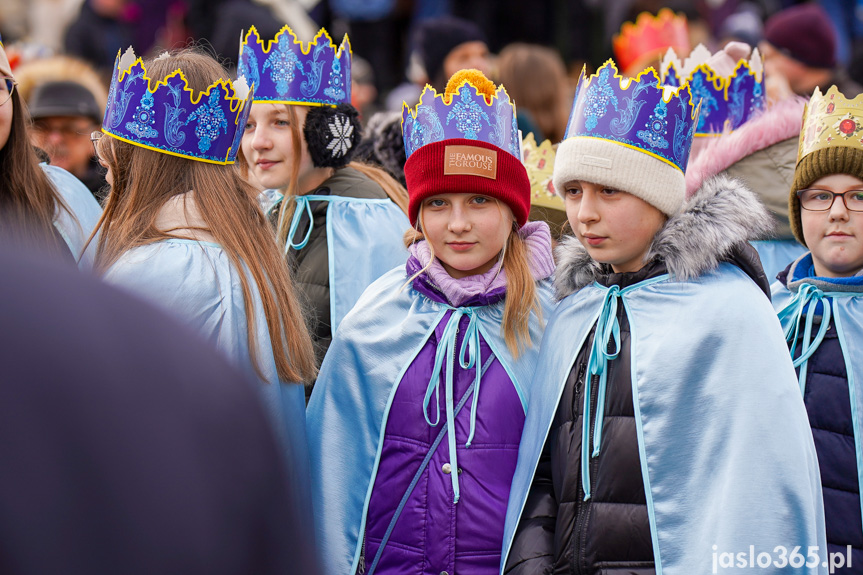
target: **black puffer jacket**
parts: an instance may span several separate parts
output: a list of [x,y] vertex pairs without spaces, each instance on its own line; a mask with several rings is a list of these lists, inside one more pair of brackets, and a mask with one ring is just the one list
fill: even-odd
[[[861,510],[853,420],[845,358],[836,330],[835,321],[831,318],[829,327],[821,343],[808,361],[804,400],[818,457],[823,491],[828,552],[846,554],[851,545],[851,568],[836,569],[836,573],[863,573],[863,529],[861,525]],[[798,263],[792,263],[778,277],[780,284],[795,290],[792,271]],[[804,335],[801,328],[795,348],[795,357],[799,357]],[[830,292],[831,286],[822,283],[817,287]],[[822,316],[818,315],[813,332],[818,329]]]
[[[594,333],[590,334],[570,370],[507,561],[505,573],[521,575],[551,573],[638,575],[655,573],[653,548],[640,459],[632,392],[629,323],[623,305],[617,310],[621,347],[618,357],[608,363],[605,415],[600,454],[590,460],[591,498],[585,502],[582,486],[581,459],[585,374]],[[596,264],[592,270],[580,270],[605,286],[618,285],[621,289],[667,273],[669,269],[663,256],[673,253],[656,246],[675,230],[670,228],[655,242],[652,260],[636,273],[612,274],[609,266]],[[769,285],[755,250],[747,242],[711,246],[711,262],[724,261],[732,263],[749,275],[769,299]],[[591,442],[594,434],[597,386],[593,385],[589,418]],[[562,264],[557,273],[568,268]]]
[[[331,341],[332,335],[330,315],[330,299],[328,253],[326,226],[328,201],[311,202],[313,226],[308,242],[304,248],[298,251],[291,249],[287,257],[303,305],[310,317],[309,324],[315,348],[317,365],[320,365]],[[378,184],[360,172],[349,167],[338,170],[317,189],[312,191],[309,195],[327,195],[373,199],[387,199],[387,194]],[[309,226],[308,214],[303,213],[294,239],[295,243],[301,241],[305,236]],[[270,222],[277,227],[280,210],[283,204],[281,203],[270,211]],[[311,387],[307,387],[307,398],[311,392]]]

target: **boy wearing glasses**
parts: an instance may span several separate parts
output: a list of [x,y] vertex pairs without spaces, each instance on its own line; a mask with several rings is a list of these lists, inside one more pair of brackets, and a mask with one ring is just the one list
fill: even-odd
[[810,250],[780,273],[772,288],[774,306],[782,323],[808,414],[818,457],[823,488],[828,551],[850,554],[848,567],[863,568],[863,523],[860,494],[863,483],[863,301],[863,123],[863,95],[847,101],[834,85],[823,96],[817,88],[804,114],[797,164],[789,200],[789,216],[791,228],[797,240]]

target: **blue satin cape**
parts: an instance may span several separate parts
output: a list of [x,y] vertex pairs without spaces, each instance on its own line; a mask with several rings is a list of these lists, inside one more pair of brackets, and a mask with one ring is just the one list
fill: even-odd
[[304,211],[312,221],[310,202],[325,201],[329,202],[326,222],[327,230],[331,326],[334,333],[344,317],[351,310],[367,287],[385,273],[406,261],[408,253],[403,241],[404,232],[411,227],[408,218],[395,203],[388,199],[371,199],[332,195],[307,195],[294,197],[297,204],[289,231],[287,249],[302,249],[306,244],[312,228],[308,229],[305,239],[295,243],[295,232]]
[[85,244],[91,232],[95,228],[102,213],[102,209],[89,190],[83,183],[70,173],[60,168],[42,163],[40,166],[52,182],[69,211],[59,208],[53,224],[65,241],[81,269],[91,269],[94,261],[98,237],[91,242],[86,251],[82,253]]
[[[220,245],[208,242],[180,239],[169,239],[133,249],[125,253],[107,270],[104,279],[148,301],[189,325],[228,357],[236,366],[260,381],[253,370],[247,336],[247,320],[239,274]],[[258,366],[264,378],[258,389],[290,462],[289,484],[298,496],[298,501],[310,501],[308,454],[305,430],[305,393],[301,384],[283,382],[279,380],[268,329],[259,293],[249,275],[254,297],[253,304]]]
[[[727,262],[689,282],[647,280],[620,293],[630,324],[632,384],[639,451],[657,575],[687,575],[712,572],[714,553],[748,553],[754,544],[756,555],[782,545],[791,553],[793,546],[818,546],[822,561],[826,561],[826,540],[819,471],[807,417],[778,321],[767,298],[744,273]],[[544,337],[508,506],[501,563],[503,569],[566,380],[579,351],[600,316],[608,289],[594,283],[561,301]],[[819,565],[813,572],[827,572]]]
[[807,251],[805,247],[800,244],[795,240],[760,240],[750,242],[758,253],[766,276],[770,282],[774,281],[777,275],[787,267],[790,263],[798,258]]
[[[402,289],[408,278],[403,265],[386,274],[369,287],[342,323],[325,357],[307,412],[312,468],[313,507],[315,512],[317,540],[321,547],[325,574],[340,575],[356,572],[361,550],[360,536],[363,532],[368,503],[374,483],[390,405],[405,372],[450,307],[428,299],[409,286]],[[530,335],[534,345],[514,361],[500,333],[504,303],[472,308],[477,317],[480,334],[510,376],[527,411],[528,387],[531,383],[543,329],[531,315]],[[548,317],[553,306],[551,288],[547,281],[537,284],[544,318]]]
[[[804,278],[801,283],[817,284],[822,288],[817,290],[804,305],[813,307],[818,306],[817,314],[821,315],[825,312],[823,306],[829,306],[831,318],[835,326],[839,342],[845,361],[850,399],[860,493],[863,493],[863,386],[863,325],[863,293],[851,291],[829,291],[825,285],[827,278]],[[783,328],[788,334],[793,331],[797,316],[795,308],[801,301],[778,280],[771,287],[774,307],[779,315]],[[799,388],[801,395],[805,390],[807,362],[803,362],[800,367]],[[801,331],[805,329],[805,310],[798,310],[803,312],[800,323]],[[811,330],[811,335],[817,337],[818,326]],[[863,509],[863,497],[860,505]]]

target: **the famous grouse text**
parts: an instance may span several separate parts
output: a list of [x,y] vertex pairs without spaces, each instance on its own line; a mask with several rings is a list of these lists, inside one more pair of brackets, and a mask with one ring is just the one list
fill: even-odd
[[492,179],[496,179],[497,165],[497,152],[483,148],[464,145],[445,146],[445,152],[444,175],[473,175]]

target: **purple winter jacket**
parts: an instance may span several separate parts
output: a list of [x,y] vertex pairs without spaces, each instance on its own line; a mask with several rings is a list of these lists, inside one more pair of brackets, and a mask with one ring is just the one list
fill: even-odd
[[[474,438],[470,447],[464,447],[470,432],[472,396],[455,416],[457,455],[461,499],[454,503],[449,452],[446,436],[440,443],[401,512],[375,570],[379,575],[410,573],[434,575],[498,573],[506,508],[525,416],[522,402],[509,376],[498,360],[493,358],[483,376],[478,399]],[[444,317],[406,372],[395,394],[386,424],[379,465],[368,507],[362,568],[371,566],[398,505],[436,438],[446,426],[445,400],[438,405],[433,394],[428,405],[428,418],[434,422],[436,409],[440,415],[437,426],[429,426],[423,412],[423,402],[434,366],[436,350],[452,311]],[[474,383],[475,369],[463,369],[455,360],[453,394],[456,405]],[[413,287],[430,299],[449,304],[447,297],[423,274],[414,280]],[[498,287],[461,303],[462,307],[495,304],[505,297],[505,287]],[[460,320],[455,349],[459,349],[470,319],[465,316]],[[412,255],[407,264],[407,272],[410,277],[423,267],[418,259]],[[485,366],[492,354],[485,340],[481,339],[481,366]]]

